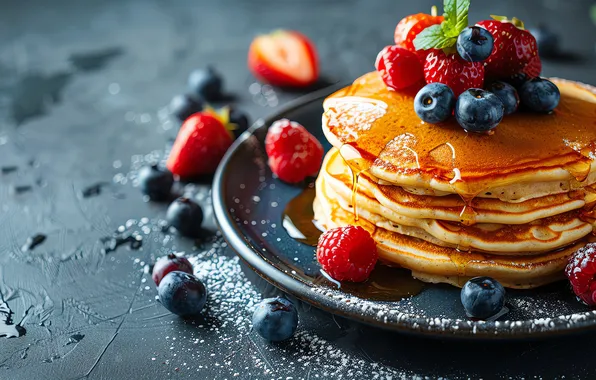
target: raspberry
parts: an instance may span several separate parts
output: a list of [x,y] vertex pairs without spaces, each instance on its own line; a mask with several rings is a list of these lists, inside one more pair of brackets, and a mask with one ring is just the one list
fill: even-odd
[[469,62],[462,59],[456,54],[447,55],[441,50],[435,50],[428,55],[424,66],[424,74],[427,83],[442,83],[450,87],[456,97],[465,91],[471,88],[483,88],[484,80],[484,66],[482,62]]
[[418,57],[415,53],[395,45],[386,47],[377,55],[375,66],[381,75],[384,82],[390,89],[399,90],[409,87],[422,80],[424,76],[423,69]]
[[360,226],[348,226],[331,229],[324,233],[319,239],[317,250],[317,259],[324,271],[328,273],[334,279],[340,281],[362,282],[367,279],[374,268],[378,257],[376,243],[368,232]]
[[574,293],[583,301],[588,305],[595,306],[596,304],[596,243],[589,243],[577,251],[571,258],[566,268],[565,273],[571,283]]
[[266,152],[269,158],[268,162],[272,172],[282,180],[289,183],[297,183],[302,181],[307,177],[316,175],[320,167],[324,152],[321,143],[301,125],[286,119],[282,119],[273,123],[269,129],[265,141]]

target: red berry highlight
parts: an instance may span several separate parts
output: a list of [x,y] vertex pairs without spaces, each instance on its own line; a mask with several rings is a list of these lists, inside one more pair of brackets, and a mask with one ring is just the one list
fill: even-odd
[[317,259],[324,271],[336,280],[341,281],[362,282],[367,279],[374,268],[378,258],[377,248],[374,240],[366,230],[359,226],[349,226],[331,229],[327,231],[320,237],[317,248]]
[[297,183],[302,181],[309,176],[314,176],[318,173],[322,160],[324,152],[323,148],[319,141],[300,124],[286,119],[282,119],[273,123],[269,129],[265,141],[265,146],[267,154],[269,158],[268,163],[273,173],[282,180],[289,183]]
[[418,57],[415,53],[400,47],[394,45],[385,47],[378,55],[376,61],[375,66],[388,88],[395,90],[400,90],[411,86],[422,80],[424,76],[423,69]]

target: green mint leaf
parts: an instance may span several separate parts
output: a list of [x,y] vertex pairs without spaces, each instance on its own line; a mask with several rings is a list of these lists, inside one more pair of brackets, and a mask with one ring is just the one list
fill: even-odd
[[590,13],[591,18],[595,25],[596,23],[596,4],[595,4],[591,6]]
[[444,33],[449,37],[456,37],[460,34],[462,30],[468,26],[468,13],[470,5],[470,0],[444,0],[444,7],[445,19],[443,29],[444,27]]
[[417,35],[413,42],[416,50],[425,50],[434,48],[439,49],[445,48],[451,46],[455,43],[456,38],[446,36],[441,25],[432,25],[421,32]]

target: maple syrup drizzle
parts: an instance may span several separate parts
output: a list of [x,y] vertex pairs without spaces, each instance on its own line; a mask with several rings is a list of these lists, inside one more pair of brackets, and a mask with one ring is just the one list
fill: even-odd
[[369,164],[354,144],[348,143],[341,145],[339,153],[345,164],[349,167],[352,179],[352,185],[351,202],[355,221],[359,221],[359,217],[357,203],[357,194],[359,182],[359,178],[362,173],[367,172],[370,168]]
[[339,289],[344,292],[357,297],[369,300],[395,302],[418,294],[425,288],[425,283],[411,276],[411,272],[405,269],[393,267],[379,263],[371,273],[370,277],[365,282],[359,283],[331,281],[322,274],[313,282],[317,285],[323,285],[330,288]]
[[311,246],[317,246],[318,240],[322,232],[315,223],[314,216],[313,205],[316,195],[314,183],[310,183],[307,187],[289,202],[285,207],[282,222],[283,227],[290,236],[298,241]]

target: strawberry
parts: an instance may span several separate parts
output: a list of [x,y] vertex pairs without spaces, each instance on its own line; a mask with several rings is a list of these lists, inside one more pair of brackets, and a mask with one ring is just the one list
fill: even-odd
[[444,21],[444,16],[435,16],[422,13],[411,15],[404,18],[397,24],[394,34],[394,40],[395,44],[408,50],[415,51],[414,42],[413,42],[417,35],[423,30],[432,25],[439,24]]
[[321,143],[301,125],[286,119],[282,119],[273,123],[269,129],[265,141],[266,152],[269,158],[268,162],[272,172],[282,180],[289,183],[297,183],[302,181],[307,177],[316,175],[320,167],[324,152]]
[[416,50],[413,41],[420,32],[430,26],[442,23],[444,20],[444,16],[437,16],[421,13],[411,15],[404,18],[397,24],[394,34],[394,40],[396,45],[405,49],[416,53],[423,64],[426,58],[426,57],[430,52],[430,50]]
[[182,125],[170,152],[166,165],[169,170],[174,174],[186,178],[204,174],[209,174],[214,172],[224,154],[232,143],[232,136],[227,127],[227,115],[221,115],[211,111],[206,111],[193,114]]
[[462,59],[456,54],[451,54],[447,55],[441,50],[435,50],[430,53],[426,59],[424,67],[424,75],[427,83],[442,83],[450,87],[456,97],[468,89],[473,88],[483,88],[484,80],[484,66],[482,62],[469,62]]
[[250,45],[248,56],[248,68],[259,80],[278,86],[303,87],[313,84],[318,78],[319,71],[317,54],[314,44],[304,35],[295,31],[280,30],[269,34],[256,37]]
[[424,78],[423,68],[416,54],[403,48],[394,45],[385,47],[377,56],[375,66],[381,75],[383,80],[389,89],[398,90],[406,88],[420,81]]
[[[510,20],[500,17],[496,17],[499,19],[480,21],[477,25],[486,29],[494,36],[494,47],[492,53],[486,61],[486,74],[491,77],[498,78],[508,77],[518,73],[523,72],[526,67],[534,57],[538,56],[537,42],[533,35],[529,32],[523,29],[523,23],[516,19]],[[532,68],[532,72],[535,72],[535,68]]]
[[525,67],[523,71],[529,78],[535,78],[540,76],[542,70],[542,66],[540,57],[541,56],[537,55],[531,59]]

